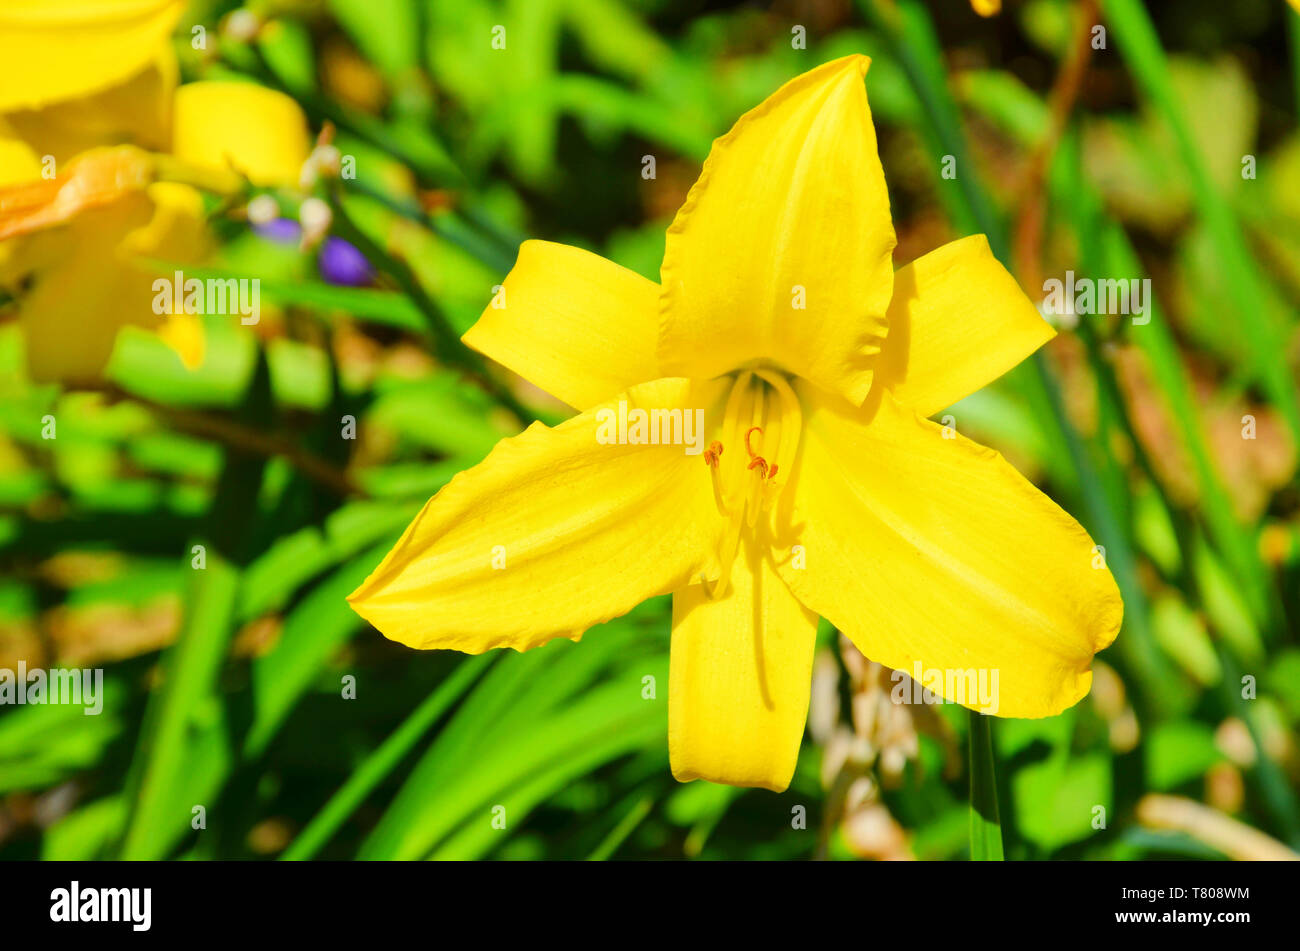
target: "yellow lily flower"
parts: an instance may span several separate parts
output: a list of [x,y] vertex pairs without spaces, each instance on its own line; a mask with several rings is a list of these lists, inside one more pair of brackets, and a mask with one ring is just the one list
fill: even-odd
[[[152,284],[158,273],[149,260],[165,260],[184,265],[199,263],[211,249],[200,194],[186,184],[159,180],[155,157],[129,146],[93,149],[66,163],[55,180],[42,180],[36,153],[19,140],[0,137],[0,284],[15,293],[26,345],[26,365],[33,380],[84,383],[98,379],[110,359],[119,330],[130,325],[156,329],[189,367],[199,365],[204,349],[203,328],[194,314],[155,315]],[[176,97],[175,114],[174,169],[246,174],[259,184],[293,184],[310,150],[305,119],[293,100],[275,91],[243,83],[201,82],[181,87]]]
[[[154,259],[192,265],[211,249],[199,191],[178,182],[162,181],[156,157],[130,146],[82,148],[123,139],[172,153],[166,168],[185,177],[240,184],[236,172],[261,185],[294,184],[311,148],[305,118],[293,99],[252,83],[198,82],[175,88],[175,61],[158,47],[129,55],[133,61],[153,54],[142,72],[104,91],[89,83],[58,88],[90,93],[86,96],[0,117],[0,283],[17,296],[29,374],[37,381],[90,382],[99,377],[111,356],[120,328],[132,325],[156,330],[190,368],[201,362],[205,338],[196,315],[156,315],[153,310]],[[165,4],[125,4],[102,10],[92,4],[80,13],[110,22],[143,18],[130,40],[166,42],[166,33],[154,36]],[[54,156],[58,175],[44,179],[40,155]],[[45,102],[33,86],[22,102]]]
[[295,184],[312,147],[305,117],[295,100],[281,93],[253,83],[233,81],[201,81],[181,86],[176,92],[172,150],[177,157],[202,167],[217,170],[234,170],[245,176],[254,184],[264,186]]
[[111,355],[119,329],[131,325],[158,330],[188,366],[197,365],[203,353],[203,338],[195,316],[155,314],[152,308],[154,270],[144,262],[153,257],[187,263],[201,259],[208,244],[199,192],[182,184],[153,181],[150,157],[128,146],[93,150],[75,159],[61,178],[0,191],[0,236],[24,235],[0,263],[0,283],[15,288],[29,376],[39,382],[86,383],[100,376]]
[[125,82],[153,63],[165,48],[170,34],[185,7],[185,0],[7,0],[0,10],[0,62],[5,63],[5,81],[0,87],[0,113],[41,107],[98,93]]
[[[294,185],[311,148],[305,118],[293,99],[255,84],[218,81],[177,85],[177,69],[169,37],[185,7],[184,0],[9,0],[0,11],[0,62],[6,63],[6,81],[0,88],[0,284],[17,296],[30,376],[39,381],[87,382],[100,376],[110,357],[120,328],[130,325],[156,329],[190,367],[201,361],[204,340],[200,322],[193,315],[154,315],[151,259],[187,264],[200,262],[210,246],[199,192],[160,173],[158,161],[135,146],[174,157],[169,169],[195,179],[240,183],[234,172],[259,185]],[[46,157],[54,158],[57,176],[47,180]]]
[[[138,262],[147,257],[194,260],[207,245],[199,193],[181,185],[156,183],[150,158],[138,149],[102,147],[123,141],[164,150],[170,137],[171,101],[178,71],[167,40],[185,6],[182,0],[13,0],[0,11],[0,56],[9,74],[0,94],[0,283],[17,295],[29,374],[38,381],[84,382],[99,377],[122,325],[157,327],[189,366],[199,362],[203,338],[194,318],[154,316],[148,292],[153,275]],[[54,159],[55,178],[46,178],[48,157]]]
[[[952,676],[933,685],[947,699],[1010,717],[1055,715],[1089,692],[1092,656],[1114,640],[1123,614],[1118,591],[1085,530],[995,453],[925,419],[1007,371],[1055,335],[979,235],[952,242],[893,272],[895,236],[863,78],[870,60],[852,55],[791,80],[718,140],[668,233],[659,285],[585,251],[548,242],[526,241],[500,295],[463,339],[581,412],[553,429],[536,422],[437,493],[349,602],[383,634],[412,647],[480,652],[505,645],[520,650],[581,633],[655,595],[673,594],[668,743],[674,776],[783,790],[792,778],[807,713],[816,626],[826,616],[868,657],[896,670],[996,673],[992,702],[966,694]],[[704,410],[699,456],[671,444],[670,412],[681,411],[683,441],[693,408]],[[642,409],[670,438],[652,440],[632,422]]]

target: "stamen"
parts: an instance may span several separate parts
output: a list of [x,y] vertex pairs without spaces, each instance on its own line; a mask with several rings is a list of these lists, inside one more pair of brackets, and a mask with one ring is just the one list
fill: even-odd
[[751,460],[746,470],[759,469],[758,478],[749,480],[744,493],[746,499],[744,512],[746,524],[751,528],[756,525],[762,508],[764,481],[767,469],[767,461],[753,451],[750,440],[755,431],[761,435],[766,421],[767,405],[766,390],[761,381],[756,380],[753,387],[754,395],[750,423],[745,435],[746,448]]
[[[705,580],[706,591],[711,599],[718,599],[725,595],[728,589],[731,568],[739,546],[739,538],[744,519],[746,487],[733,478],[727,479],[723,477],[719,459],[719,465],[710,467],[716,503],[720,512],[728,521],[719,551],[720,575],[715,581]],[[753,410],[745,403],[752,395],[753,374],[747,371],[740,374],[734,382],[726,404],[722,428],[724,435],[738,432],[741,417],[749,417]],[[721,444],[717,452],[720,456]]]
[[776,467],[771,467],[771,473],[767,462],[762,456],[758,456],[753,450],[750,445],[750,435],[755,432],[763,433],[762,427],[754,426],[749,429],[745,436],[745,446],[748,453],[752,460],[746,469],[752,470],[759,467],[762,478],[770,478]]
[[[727,400],[721,432],[728,442],[741,439],[748,459],[730,461],[725,471],[721,465],[722,443],[714,440],[704,454],[711,475],[716,503],[726,521],[718,551],[718,575],[702,579],[709,598],[723,598],[729,590],[731,570],[739,551],[742,531],[753,531],[782,490],[785,481],[776,482],[777,472],[788,473],[795,460],[801,434],[802,416],[797,395],[779,372],[766,369],[740,371],[734,381]],[[763,453],[765,447],[776,455],[771,462]],[[745,473],[756,470],[757,478],[746,477]]]
[[776,391],[780,398],[779,431],[779,439],[776,464],[772,465],[768,471],[768,477],[773,479],[779,469],[789,472],[800,442],[802,423],[802,415],[798,398],[789,384],[781,375],[761,368],[755,372]]
[[722,549],[719,553],[720,573],[716,582],[705,581],[706,591],[712,600],[716,600],[727,594],[730,578],[731,568],[738,551],[741,528],[743,521],[742,513],[737,512],[730,518]]
[[[736,431],[744,409],[744,403],[752,387],[753,373],[746,371],[739,376],[733,384],[725,409],[722,430],[722,434],[730,434]],[[719,479],[721,473],[720,464],[715,470],[715,493],[719,498],[719,509],[725,515],[744,501],[744,486],[737,487],[734,480]]]
[[727,503],[720,474],[720,457],[723,451],[723,445],[718,441],[714,440],[704,454],[704,459],[710,470],[711,481],[715,499],[715,503],[720,513],[725,517],[729,515],[729,507]]

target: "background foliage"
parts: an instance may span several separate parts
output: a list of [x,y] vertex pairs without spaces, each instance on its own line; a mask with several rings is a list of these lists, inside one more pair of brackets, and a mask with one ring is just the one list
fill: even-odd
[[[104,666],[105,714],[58,706],[7,707],[0,715],[0,857],[964,858],[967,847],[966,717],[952,707],[903,708],[880,702],[891,682],[823,626],[810,723],[794,785],[783,795],[672,781],[666,751],[668,603],[656,600],[572,643],[474,658],[399,648],[366,626],[344,602],[431,493],[531,417],[561,419],[564,408],[464,350],[455,339],[475,320],[527,236],[580,244],[655,279],[666,229],[716,135],[788,78],[836,55],[870,53],[868,85],[904,263],[952,238],[981,231],[1034,299],[1047,276],[1151,277],[1157,301],[1151,322],[1080,316],[1039,356],[952,410],[965,433],[1000,450],[1101,540],[1127,603],[1120,639],[1100,657],[1092,696],[1056,719],[994,724],[1008,858],[1258,857],[1300,847],[1300,497],[1295,472],[1300,430],[1300,133],[1300,18],[1282,2],[1015,1],[990,20],[955,2],[804,0],[734,7],[674,0],[289,0],[252,4],[267,25],[252,43],[218,35],[232,3],[192,2],[173,38],[184,79],[239,75],[293,94],[316,129],[327,119],[360,171],[336,193],[334,231],[363,250],[378,273],[369,287],[337,287],[322,278],[311,255],[272,243],[215,209],[222,249],[207,274],[261,277],[265,314],[256,329],[210,318],[205,362],[187,371],[155,335],[124,331],[102,387],[66,389],[25,380],[17,324],[0,322],[0,666]],[[189,24],[208,24],[211,49],[193,50]],[[60,420],[57,441],[39,437],[45,414]],[[208,546],[207,569],[191,570],[192,545]],[[508,25],[507,49],[490,48],[493,25]],[[658,677],[658,700],[641,699],[645,675]],[[508,829],[491,828],[492,806],[505,805]],[[205,805],[207,829],[191,830],[193,805]],[[793,807],[807,808],[808,829],[791,829]],[[1093,24],[1106,26],[1105,49],[1090,48]],[[357,440],[339,438],[347,415],[357,419]],[[941,177],[942,156],[956,157],[957,178]],[[656,156],[657,177],[642,178],[642,156]],[[355,676],[356,700],[340,698],[344,676]],[[1244,415],[1256,419],[1257,439],[1242,439]],[[792,48],[794,26],[806,27],[807,49]]]

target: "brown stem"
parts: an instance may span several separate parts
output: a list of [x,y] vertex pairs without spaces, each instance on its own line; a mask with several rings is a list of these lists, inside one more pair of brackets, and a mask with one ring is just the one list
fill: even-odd
[[1042,279],[1041,258],[1046,201],[1045,180],[1050,161],[1079,96],[1092,52],[1091,35],[1098,16],[1098,0],[1080,0],[1075,39],[1049,95],[1050,118],[1048,131],[1030,157],[1024,180],[1021,203],[1014,239],[1015,255],[1022,284],[1029,287],[1038,287]]
[[347,472],[303,448],[285,434],[264,432],[229,418],[200,411],[168,406],[152,402],[114,386],[93,387],[111,399],[130,400],[143,406],[175,430],[200,438],[213,440],[235,449],[269,458],[282,457],[305,476],[341,496],[367,496],[366,492],[354,482]]
[[308,451],[282,435],[262,432],[230,419],[200,412],[155,404],[144,404],[154,413],[175,429],[199,437],[213,439],[226,445],[251,453],[272,457],[281,456],[304,475],[341,496],[362,496],[366,494],[351,478],[348,474]]

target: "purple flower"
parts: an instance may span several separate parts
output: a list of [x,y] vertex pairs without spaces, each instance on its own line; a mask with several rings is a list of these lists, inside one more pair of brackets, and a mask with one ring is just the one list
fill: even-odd
[[353,245],[344,239],[334,236],[326,237],[321,247],[318,260],[319,270],[327,282],[345,286],[362,286],[371,283],[375,271],[362,253]]
[[296,243],[300,240],[301,232],[301,227],[296,220],[282,217],[273,220],[267,223],[253,226],[254,232],[260,236],[275,243],[286,244]]

